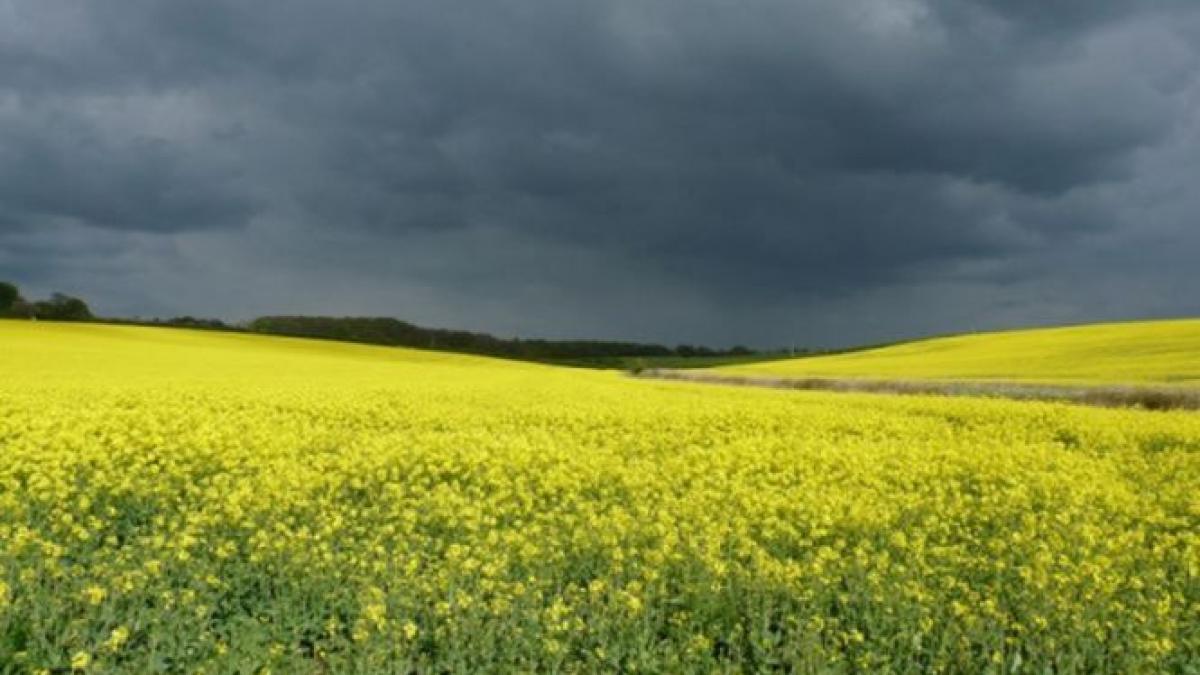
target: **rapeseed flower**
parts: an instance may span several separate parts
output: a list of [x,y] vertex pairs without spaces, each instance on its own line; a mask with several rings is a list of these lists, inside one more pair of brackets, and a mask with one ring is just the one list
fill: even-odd
[[50,638],[25,644],[20,669],[55,667],[149,671],[165,662],[186,671],[253,672],[268,662],[278,672],[419,672],[449,670],[740,671],[769,662],[797,672],[1025,669],[1037,671],[1185,672],[1200,656],[1200,415],[1001,401],[725,389],[426,352],[183,331],[0,323],[0,623]]

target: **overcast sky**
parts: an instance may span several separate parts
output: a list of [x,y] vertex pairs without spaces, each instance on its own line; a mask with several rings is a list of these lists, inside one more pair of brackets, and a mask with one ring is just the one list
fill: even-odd
[[107,315],[205,315],[237,320],[265,313],[369,314],[520,336],[620,338],[722,345],[851,344],[929,333],[1122,318],[1200,315],[1200,3],[1192,0],[130,0],[0,0],[0,272],[35,297],[59,290],[84,297]]

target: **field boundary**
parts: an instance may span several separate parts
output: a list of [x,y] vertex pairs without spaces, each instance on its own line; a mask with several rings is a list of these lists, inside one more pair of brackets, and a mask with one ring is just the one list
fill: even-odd
[[1111,408],[1140,408],[1150,410],[1200,410],[1200,389],[1171,386],[1134,385],[1085,386],[1008,382],[868,379],[811,377],[797,378],[716,373],[673,369],[652,368],[629,372],[632,377],[719,385],[798,390],[967,397],[981,397],[1060,402]]

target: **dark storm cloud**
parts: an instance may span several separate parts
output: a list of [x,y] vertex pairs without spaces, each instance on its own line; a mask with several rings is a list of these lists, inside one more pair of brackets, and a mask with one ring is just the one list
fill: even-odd
[[[624,0],[571,3],[508,0],[496,2],[138,1],[111,3],[0,1],[0,257],[0,265],[36,285],[71,283],[105,290],[99,301],[127,312],[184,311],[233,315],[276,310],[383,313],[496,330],[767,343],[806,336],[838,342],[974,326],[991,311],[998,321],[1077,320],[1109,312],[1182,313],[1200,308],[1123,297],[1117,307],[1072,280],[1099,272],[1130,289],[1189,278],[1143,262],[1200,242],[1186,226],[1198,200],[1178,185],[1196,155],[1200,11],[1187,2],[873,0],[833,1]],[[880,324],[922,289],[945,299]],[[322,289],[297,294],[297,282]]]
[[113,139],[99,136],[91,129],[53,123],[33,130],[14,125],[0,132],[0,219],[14,227],[20,225],[31,226],[45,220],[68,219],[105,228],[171,232],[195,228],[220,227],[242,222],[250,212],[250,201],[235,185],[236,177],[188,156],[165,140],[149,138]]

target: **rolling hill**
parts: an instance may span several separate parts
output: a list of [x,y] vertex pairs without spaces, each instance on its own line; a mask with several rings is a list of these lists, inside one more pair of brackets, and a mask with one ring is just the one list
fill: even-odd
[[0,673],[19,672],[416,672],[848,672],[960,672],[1184,672],[1197,661],[1196,579],[1200,578],[1200,415],[971,398],[797,392],[634,379],[621,374],[407,349],[212,331],[0,320]]
[[[115,385],[140,386],[170,383],[174,385],[211,383],[235,385],[268,381],[278,386],[358,386],[392,378],[402,381],[433,367],[445,378],[460,372],[474,377],[480,369],[490,372],[520,372],[553,370],[551,366],[458,353],[244,333],[100,324],[15,321],[0,321],[0,343],[5,361],[36,372],[43,383],[62,381],[79,386],[93,381],[107,388]],[[112,369],[120,365],[120,377],[112,377]]]
[[783,377],[990,380],[1084,384],[1152,383],[1159,384],[1200,384],[1200,318],[1089,325],[970,334],[913,341],[875,349],[838,354],[767,361],[717,368],[716,372]]

